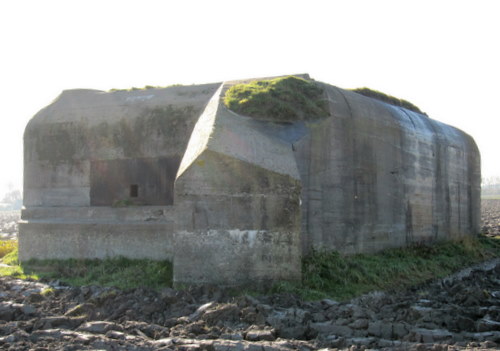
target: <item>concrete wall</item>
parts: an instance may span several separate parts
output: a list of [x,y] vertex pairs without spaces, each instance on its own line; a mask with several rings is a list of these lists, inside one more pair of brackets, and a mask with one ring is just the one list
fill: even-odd
[[255,288],[266,286],[277,280],[300,280],[301,268],[300,233],[300,181],[287,176],[276,174],[218,153],[207,151],[198,158],[196,163],[183,174],[176,184],[176,204],[177,209],[174,251],[174,284],[208,283],[230,285],[251,285]]
[[131,222],[119,223],[81,223],[74,221],[70,223],[25,222],[20,224],[19,246],[23,248],[18,257],[22,261],[34,258],[41,259],[95,258],[100,259],[121,256],[137,259],[173,260],[173,222],[167,223],[147,223],[142,222],[136,223]]
[[149,207],[129,207],[123,208],[101,207],[36,207],[24,209],[22,214],[23,220],[20,224],[19,235],[19,257],[21,261],[32,259],[101,258],[123,256],[133,258],[147,258],[159,260],[173,260],[174,212],[173,207],[147,206]]
[[[136,258],[173,259],[173,241],[174,219],[172,213],[173,182],[193,128],[199,116],[220,84],[133,91],[120,91],[108,93],[94,90],[77,90],[65,91],[50,105],[43,109],[30,120],[24,135],[24,210],[19,234],[21,259],[42,258],[101,258],[121,255]],[[137,185],[140,189],[137,197],[130,197],[130,185]]]
[[206,283],[263,287],[277,280],[300,280],[301,255],[315,248],[325,248],[347,253],[374,252],[385,248],[455,238],[480,232],[480,157],[475,143],[467,134],[417,113],[323,83],[332,116],[316,120],[275,123],[237,114],[224,107],[222,97],[231,83],[138,91],[104,92],[89,90],[67,91],[30,121],[25,131],[25,174],[23,222],[20,227],[20,258],[100,258],[122,255],[135,258],[172,259],[174,264],[174,280],[177,285]]
[[480,218],[480,159],[478,150],[472,138],[459,130],[431,119],[426,116],[351,92],[324,85],[333,117],[309,123],[307,135],[294,144],[303,187],[303,247],[306,252],[312,247],[334,249],[347,253],[372,252],[386,248],[403,246],[413,243],[455,238],[479,232]]
[[[133,91],[121,91],[109,93],[93,90],[72,90],[63,92],[55,101],[32,118],[26,128],[24,138],[24,165],[25,169],[24,188],[24,203],[25,207],[38,206],[88,206],[92,203],[91,195],[94,185],[90,180],[100,178],[99,171],[106,162],[145,163],[152,159],[161,158],[177,162],[176,167],[182,158],[195,122],[220,84],[179,87]],[[130,180],[126,176],[121,180],[126,190],[131,182],[137,182],[135,174],[130,174]],[[119,179],[114,178],[109,185],[114,185]],[[115,201],[125,200],[121,197]]]

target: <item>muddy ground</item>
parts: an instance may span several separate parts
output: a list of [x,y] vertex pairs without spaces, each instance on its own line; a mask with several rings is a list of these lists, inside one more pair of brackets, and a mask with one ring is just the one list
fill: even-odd
[[[500,259],[470,269],[448,278],[403,291],[375,292],[347,302],[339,302],[328,299],[308,302],[287,294],[255,297],[251,296],[234,297],[215,287],[207,287],[182,291],[167,289],[158,292],[145,289],[136,289],[128,291],[94,286],[76,288],[65,286],[58,282],[32,282],[6,277],[0,278],[0,350],[185,350],[270,351],[330,349],[435,350],[500,349]],[[500,230],[500,201],[483,202],[484,228],[491,234]]]
[[500,200],[482,200],[482,209],[481,213],[482,225],[482,232],[488,235],[495,236],[500,236]]
[[498,260],[459,275],[405,291],[393,292],[375,292],[350,301],[341,303],[327,299],[311,302],[303,301],[292,295],[283,294],[256,297],[248,296],[231,297],[219,289],[210,287],[181,291],[166,289],[159,292],[145,289],[136,289],[128,291],[93,286],[76,288],[63,286],[56,282],[46,283],[25,281],[6,277],[0,278],[0,349],[7,350],[233,350],[277,351],[292,350],[313,350],[322,348],[359,349],[439,350],[464,349],[468,347],[498,348],[500,341],[500,261]]

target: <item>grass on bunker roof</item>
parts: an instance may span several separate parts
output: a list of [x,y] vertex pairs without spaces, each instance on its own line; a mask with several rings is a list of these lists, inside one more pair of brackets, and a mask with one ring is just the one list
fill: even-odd
[[[416,245],[406,248],[390,249],[374,254],[343,255],[336,252],[316,251],[304,258],[302,267],[303,275],[302,285],[283,282],[276,284],[268,293],[294,293],[306,300],[313,300],[327,298],[343,301],[374,290],[398,290],[421,284],[427,281],[446,276],[470,265],[500,256],[500,238],[491,238],[481,235],[433,245]],[[110,286],[124,289],[140,287],[159,289],[172,286],[172,265],[168,261],[134,260],[123,258],[116,258],[104,260],[54,260],[32,261],[19,264],[17,256],[17,241],[14,246],[9,242],[10,251],[2,251],[0,272],[0,276],[8,275],[20,278],[59,280],[73,286],[93,285]],[[248,291],[241,291],[236,294],[248,293]],[[0,240],[0,247],[5,243]]]
[[[225,106],[238,113],[259,119],[277,122],[293,122],[299,120],[307,120],[323,118],[329,115],[328,105],[321,86],[316,82],[293,76],[288,76],[271,79],[261,80],[255,80],[248,83],[237,84],[229,88],[226,93],[224,99]],[[356,93],[372,98],[425,115],[419,108],[410,102],[369,88],[364,87],[350,90]]]
[[279,122],[292,122],[300,120],[318,119],[329,115],[328,105],[324,95],[323,90],[316,82],[293,76],[288,76],[265,80],[257,80],[242,84],[237,84],[228,89],[224,98],[224,102],[227,107],[237,113],[253,117],[257,119]]
[[406,108],[408,110],[416,112],[422,114],[426,115],[426,113],[422,112],[419,108],[410,102],[409,101],[392,96],[386,94],[382,92],[365,87],[360,88],[352,89],[350,90],[354,92],[371,98],[373,98],[395,106]]
[[163,89],[168,88],[184,86],[181,84],[170,84],[172,85],[163,86],[159,86],[147,85],[142,88],[134,87],[122,89],[114,88],[113,88],[107,91],[111,93],[116,92],[123,92],[140,91],[154,89]]

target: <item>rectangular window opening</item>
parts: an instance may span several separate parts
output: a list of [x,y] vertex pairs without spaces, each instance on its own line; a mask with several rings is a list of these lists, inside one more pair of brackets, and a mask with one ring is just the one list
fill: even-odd
[[130,197],[137,198],[139,193],[139,186],[136,184],[131,184],[130,187]]
[[91,206],[113,206],[117,200],[131,200],[133,204],[143,206],[165,206],[173,204],[173,196],[175,180],[180,161],[180,159],[176,156],[168,158],[144,158],[134,159],[100,160],[91,161],[90,176],[90,202]]

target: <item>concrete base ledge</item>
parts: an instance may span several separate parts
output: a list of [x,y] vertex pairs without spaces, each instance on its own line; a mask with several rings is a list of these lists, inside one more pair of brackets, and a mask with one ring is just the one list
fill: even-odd
[[172,221],[175,216],[173,206],[134,206],[117,208],[115,207],[106,207],[32,207],[22,210],[22,220],[47,220],[57,222],[68,220],[73,221],[114,221]]
[[23,261],[31,259],[63,259],[74,258],[83,259],[87,258],[91,259],[95,258],[100,259],[122,256],[135,259],[173,260],[173,222],[165,223],[144,222],[140,223],[74,223],[21,222],[19,238],[19,259]]

